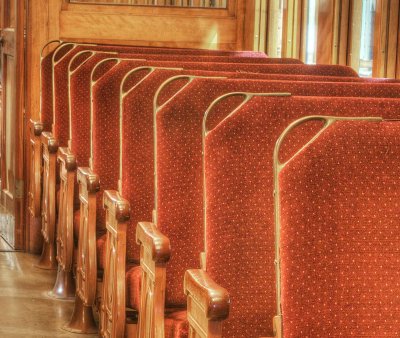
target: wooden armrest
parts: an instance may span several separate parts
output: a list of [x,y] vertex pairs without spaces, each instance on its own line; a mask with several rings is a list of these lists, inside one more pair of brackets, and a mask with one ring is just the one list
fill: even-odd
[[202,306],[205,312],[206,318],[213,321],[216,320],[224,320],[228,318],[230,305],[230,298],[227,290],[220,286],[210,278],[210,276],[203,270],[195,269],[185,271],[184,282],[185,295],[189,295]]
[[42,162],[41,141],[41,135],[43,131],[43,124],[39,121],[34,120],[30,119],[29,127],[30,131],[30,157],[29,161],[30,171],[30,175],[28,197],[28,201],[29,209],[30,213],[33,218],[40,218],[41,206],[41,192],[42,194],[41,185]]
[[43,123],[37,120],[31,119],[30,120],[30,124],[31,134],[38,137],[41,136],[41,135],[43,131]]
[[222,321],[229,317],[230,299],[228,292],[223,288],[214,282],[204,270],[196,269],[185,271],[184,282],[184,291],[187,296],[187,317],[189,324],[189,336],[205,338],[222,338]]
[[62,162],[64,167],[67,172],[71,172],[76,170],[77,166],[76,158],[74,154],[72,153],[68,147],[60,147],[58,150],[58,161]]
[[157,228],[154,223],[148,222],[139,222],[136,231],[136,237],[137,243],[143,245],[144,247],[151,248],[152,259],[155,263],[164,264],[169,261],[171,252],[170,242],[168,238],[161,233]]
[[41,135],[41,140],[44,145],[48,150],[48,153],[51,154],[56,154],[58,150],[58,141],[56,140],[51,132],[42,132]]
[[123,223],[128,221],[130,216],[130,206],[128,201],[121,197],[117,191],[111,190],[104,191],[103,200],[105,209],[108,209],[111,213],[111,214],[115,215],[115,220],[119,223]]
[[152,337],[164,337],[165,294],[166,284],[166,264],[170,258],[171,251],[169,239],[160,232],[154,223],[148,222],[139,222],[136,229],[136,242],[141,245],[140,252],[140,264],[142,272],[141,283],[140,307],[139,312],[138,337],[144,337],[148,335]]
[[85,187],[88,193],[97,193],[100,189],[100,181],[98,175],[93,172],[90,168],[86,167],[78,167],[77,175],[77,179],[80,184]]
[[125,283],[126,263],[126,235],[127,221],[129,220],[130,210],[129,202],[121,197],[117,191],[108,191],[104,191],[103,199],[104,207],[106,211],[106,225],[107,229],[106,246],[106,254],[103,279],[102,299],[100,309],[100,337],[123,337],[125,331],[126,309],[126,287]]

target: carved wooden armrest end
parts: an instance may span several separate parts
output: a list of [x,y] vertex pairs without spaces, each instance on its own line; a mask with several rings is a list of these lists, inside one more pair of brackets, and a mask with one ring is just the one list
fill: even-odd
[[136,229],[136,239],[137,243],[142,245],[147,248],[151,249],[152,256],[152,260],[157,264],[164,264],[168,262],[170,258],[171,250],[170,243],[169,239],[165,236],[159,231],[154,223],[148,222],[139,222]]
[[189,295],[204,309],[207,319],[214,321],[219,321],[227,319],[229,315],[230,299],[228,291],[214,282],[204,270],[198,269],[193,269],[185,271],[184,284],[185,295]]
[[30,119],[30,127],[33,135],[38,137],[41,136],[41,135],[43,131],[43,123],[39,121],[32,119]]
[[58,150],[58,142],[51,132],[42,132],[41,135],[41,140],[48,150],[49,154],[56,154]]
[[58,150],[58,159],[59,161],[64,163],[65,168],[67,172],[75,171],[77,167],[77,164],[75,155],[71,152],[69,148],[65,147],[60,147]]
[[100,181],[98,175],[93,172],[90,168],[86,167],[78,167],[77,175],[77,179],[81,186],[84,186],[89,193],[97,193],[100,189]]

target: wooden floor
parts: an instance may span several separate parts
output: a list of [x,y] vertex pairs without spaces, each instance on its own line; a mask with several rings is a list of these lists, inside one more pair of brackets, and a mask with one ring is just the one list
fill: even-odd
[[0,337],[79,337],[97,337],[97,335],[79,335],[68,333],[60,328],[69,320],[73,307],[73,302],[59,301],[48,298],[46,294],[52,287],[55,280],[55,271],[46,271],[35,268],[34,265],[37,261],[38,257],[26,253],[6,252],[10,249],[4,241],[0,238]]

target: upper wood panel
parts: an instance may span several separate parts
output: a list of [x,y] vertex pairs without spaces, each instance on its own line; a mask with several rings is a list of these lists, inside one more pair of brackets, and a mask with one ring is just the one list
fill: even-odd
[[188,8],[178,7],[156,7],[121,5],[75,4],[64,2],[59,13],[59,34],[61,39],[66,40],[129,44],[135,45],[172,46],[219,49],[242,49],[245,41],[244,25],[245,13],[247,5],[245,0],[229,0],[225,9]]

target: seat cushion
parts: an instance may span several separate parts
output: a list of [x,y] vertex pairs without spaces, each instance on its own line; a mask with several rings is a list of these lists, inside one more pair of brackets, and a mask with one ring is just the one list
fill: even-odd
[[75,211],[74,210],[73,221],[73,236],[75,241],[77,242],[79,237],[80,219],[80,211],[79,209]]
[[126,275],[126,301],[127,307],[131,308],[135,310],[138,310],[140,306],[140,299],[141,277],[141,270],[140,266],[135,266],[127,270]]
[[60,203],[60,187],[58,184],[56,187],[56,213],[58,214],[59,207]]
[[97,236],[96,243],[97,262],[99,270],[100,269],[104,269],[105,264],[106,250],[106,234],[102,234]]
[[189,327],[187,319],[187,313],[185,310],[179,311],[167,312],[164,323],[165,323],[165,338],[184,338],[188,337],[188,329]]

